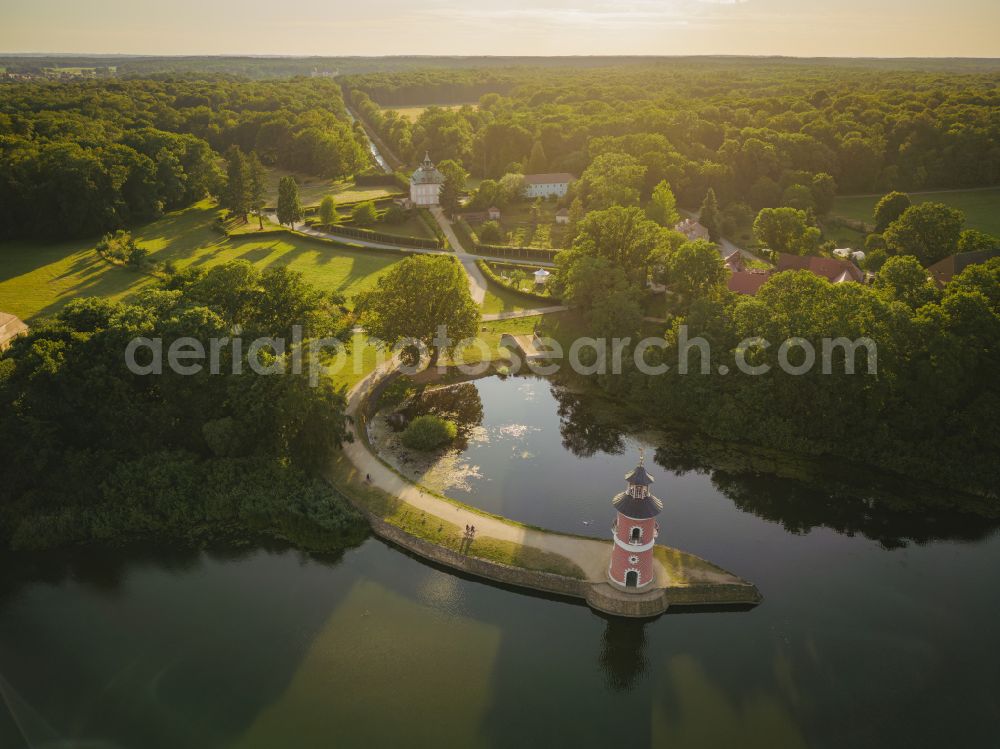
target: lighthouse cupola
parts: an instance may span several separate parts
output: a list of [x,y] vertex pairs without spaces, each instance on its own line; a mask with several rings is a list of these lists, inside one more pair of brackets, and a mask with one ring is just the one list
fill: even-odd
[[608,573],[612,583],[628,590],[638,590],[644,588],[654,581],[654,545],[660,529],[655,517],[663,510],[663,503],[649,492],[654,479],[644,467],[644,459],[640,456],[640,462],[625,478],[627,486],[626,490],[613,498],[612,503],[617,511],[616,521],[613,527],[614,541]]

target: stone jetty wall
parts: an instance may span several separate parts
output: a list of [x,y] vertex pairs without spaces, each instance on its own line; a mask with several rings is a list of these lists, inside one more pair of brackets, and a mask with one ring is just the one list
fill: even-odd
[[585,598],[592,584],[587,581],[508,565],[467,555],[414,536],[394,525],[361,508],[377,535],[421,557],[455,569],[502,583],[570,597]]

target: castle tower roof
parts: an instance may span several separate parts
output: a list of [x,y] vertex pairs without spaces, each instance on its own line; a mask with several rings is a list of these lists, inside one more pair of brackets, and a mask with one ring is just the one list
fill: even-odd
[[640,464],[624,477],[628,484],[635,485],[644,486],[648,487],[655,481],[647,472],[642,462]]
[[663,507],[662,501],[649,493],[649,488],[654,481],[644,467],[644,457],[641,457],[639,463],[625,478],[629,488],[612,499],[613,506],[621,513],[629,518],[640,519],[651,518],[659,514]]
[[421,165],[414,171],[410,178],[411,184],[443,184],[445,181],[445,177],[434,165],[429,156],[429,153],[425,153],[425,158]]

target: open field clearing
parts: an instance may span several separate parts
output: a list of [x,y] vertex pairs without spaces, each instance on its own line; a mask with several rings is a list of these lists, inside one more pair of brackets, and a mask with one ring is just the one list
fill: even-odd
[[[251,234],[232,239],[222,236],[212,227],[218,210],[210,201],[204,201],[188,209],[175,212],[133,232],[138,244],[150,251],[152,262],[173,261],[178,269],[194,266],[208,267],[238,259],[248,260],[261,268],[284,265],[302,273],[308,282],[324,290],[337,292],[349,297],[374,285],[380,275],[402,258],[398,254],[334,247],[322,242],[286,235],[272,236]],[[93,249],[96,239],[53,243],[11,241],[0,243],[0,309],[29,321],[55,312],[73,298],[80,296],[105,296],[118,299],[154,281],[151,277],[137,271],[112,265],[101,259]]]

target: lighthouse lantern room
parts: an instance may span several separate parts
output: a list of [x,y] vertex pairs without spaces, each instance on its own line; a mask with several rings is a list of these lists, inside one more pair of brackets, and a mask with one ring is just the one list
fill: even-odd
[[625,477],[627,489],[611,501],[618,513],[613,529],[614,540],[608,574],[611,582],[617,587],[640,592],[654,580],[653,549],[659,529],[656,517],[663,508],[663,503],[649,492],[653,479],[644,468],[644,457],[640,457],[639,465]]

